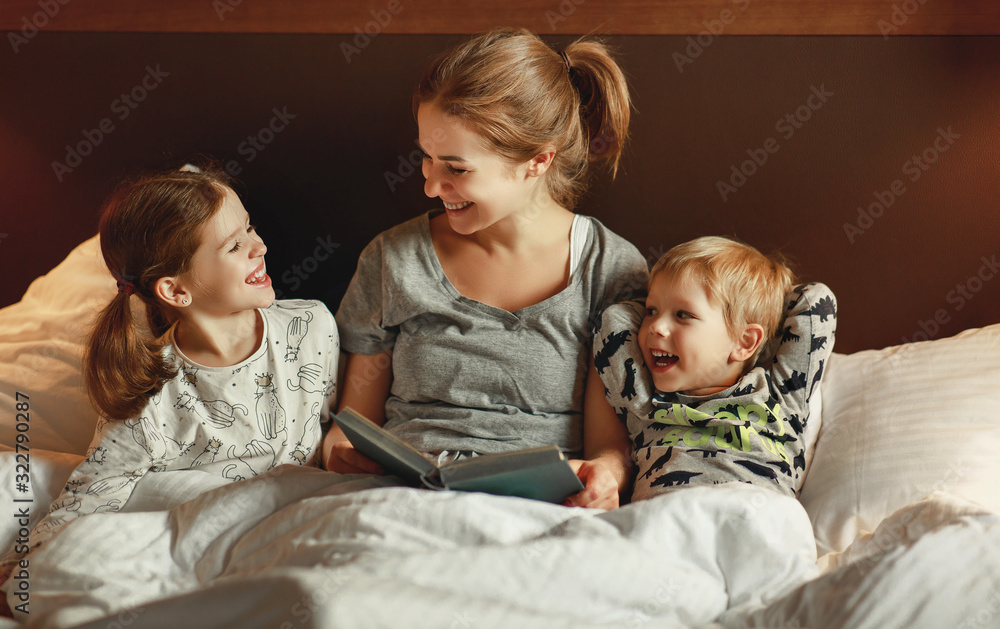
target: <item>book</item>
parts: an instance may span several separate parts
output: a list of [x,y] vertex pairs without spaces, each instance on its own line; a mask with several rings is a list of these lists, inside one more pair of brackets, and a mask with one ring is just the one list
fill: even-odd
[[439,466],[426,458],[417,450],[348,406],[333,418],[355,449],[381,465],[387,473],[395,475],[412,485],[438,490],[446,489],[522,497],[560,504],[568,497],[584,489],[584,485],[576,475],[562,451],[556,444],[506,453],[488,454],[452,462]]

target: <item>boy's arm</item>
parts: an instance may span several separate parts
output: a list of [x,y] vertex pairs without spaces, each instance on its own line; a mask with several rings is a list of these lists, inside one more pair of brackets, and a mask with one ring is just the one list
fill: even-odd
[[600,326],[594,336],[594,366],[604,385],[607,400],[619,417],[624,419],[626,413],[630,411],[639,417],[648,418],[653,392],[651,379],[645,365],[638,339],[638,332],[647,311],[643,302],[633,300],[610,305],[602,314]]
[[806,404],[822,377],[826,361],[832,352],[835,338],[837,306],[835,296],[825,284],[812,283],[795,286],[786,297],[786,316],[777,334],[778,347],[772,363],[769,369],[772,387],[780,394],[798,397]]

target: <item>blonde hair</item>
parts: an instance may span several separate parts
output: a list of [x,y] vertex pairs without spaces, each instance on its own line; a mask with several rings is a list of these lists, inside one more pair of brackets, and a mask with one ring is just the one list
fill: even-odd
[[665,272],[676,278],[682,279],[694,277],[703,285],[710,299],[716,302],[721,308],[727,329],[731,337],[735,338],[746,325],[753,323],[761,325],[764,330],[764,341],[746,364],[753,365],[768,340],[776,335],[785,310],[784,299],[796,278],[786,259],[779,253],[765,255],[750,245],[724,237],[706,236],[683,243],[672,248],[655,263],[650,274],[650,286],[657,273]]
[[613,178],[616,173],[627,134],[630,114],[630,100],[624,74],[601,41],[580,38],[559,54],[526,29],[499,28],[472,38],[440,56],[427,70],[414,93],[413,110],[415,117],[421,103],[433,104],[446,113],[460,118],[485,140],[486,145],[514,164],[521,164],[546,151],[555,150],[555,159],[545,175],[549,194],[561,206],[572,209],[586,188],[590,162],[608,161]]
[[[230,186],[229,177],[222,170],[206,167],[200,172],[171,171],[147,174],[119,186],[103,207],[99,230],[101,251],[110,273],[118,281],[119,291],[99,315],[89,340],[85,356],[85,381],[90,399],[106,418],[123,420],[135,417],[165,382],[176,375],[176,367],[164,361],[161,352],[166,342],[164,335],[176,317],[172,310],[161,303],[154,293],[155,282],[163,277],[180,275],[188,270],[191,258],[200,244],[202,227],[221,207]],[[139,299],[145,306],[151,337],[134,321],[132,299]]]

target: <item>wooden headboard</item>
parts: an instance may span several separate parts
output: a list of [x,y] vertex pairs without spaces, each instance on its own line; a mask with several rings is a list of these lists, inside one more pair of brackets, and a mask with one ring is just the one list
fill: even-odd
[[368,0],[362,1],[300,0],[285,2],[254,0],[174,0],[168,3],[122,2],[118,0],[6,0],[0,8],[0,30],[19,30],[26,19],[38,29],[67,31],[215,33],[383,34],[466,34],[484,31],[499,25],[523,27],[540,34],[678,35],[716,34],[737,35],[987,35],[1000,33],[1000,7],[991,0],[842,0],[838,1],[762,0],[509,0],[489,2],[462,0]]
[[807,2],[794,0],[626,1],[573,0],[485,2],[382,0],[359,3],[199,0],[157,4],[95,0],[9,0],[0,9],[7,49],[0,56],[0,187],[4,207],[0,224],[0,307],[15,302],[31,282],[96,230],[96,209],[117,180],[144,168],[174,165],[202,153],[234,165],[246,204],[269,247],[269,268],[282,295],[322,298],[335,310],[363,245],[379,231],[432,207],[413,159],[415,128],[410,109],[410,92],[430,57],[474,32],[500,24],[530,27],[558,49],[582,33],[599,33],[617,49],[636,103],[631,142],[617,180],[599,177],[577,211],[595,215],[653,259],[675,243],[706,234],[732,234],[763,249],[780,249],[796,261],[802,278],[824,280],[838,294],[841,311],[837,351],[847,352],[951,334],[1000,321],[1000,215],[993,206],[1000,193],[1000,4],[930,0]]

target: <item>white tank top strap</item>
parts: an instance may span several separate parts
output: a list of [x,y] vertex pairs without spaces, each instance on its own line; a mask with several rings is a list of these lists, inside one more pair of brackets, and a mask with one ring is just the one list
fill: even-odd
[[591,223],[586,217],[576,214],[574,217],[570,234],[570,254],[569,275],[572,276],[576,269],[582,256],[583,251],[589,234]]

